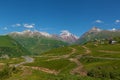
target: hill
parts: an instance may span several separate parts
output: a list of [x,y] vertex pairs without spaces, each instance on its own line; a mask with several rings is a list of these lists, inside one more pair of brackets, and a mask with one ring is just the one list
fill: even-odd
[[84,44],[90,41],[101,40],[103,40],[108,39],[106,40],[116,37],[120,37],[120,30],[103,30],[96,27],[93,27],[93,28],[85,33],[80,37],[76,43],[79,44]]
[[40,35],[40,33],[37,34],[35,31],[32,35],[29,35],[33,32],[28,33],[28,32],[25,33],[23,35],[14,33],[15,34],[10,34],[9,36],[16,40],[18,42],[25,48],[33,54],[36,55],[49,50],[55,48],[65,46],[69,44],[60,40],[55,39],[47,36]]
[[12,57],[17,57],[25,55],[30,55],[30,53],[25,49],[16,41],[10,37],[8,36],[0,36],[0,56],[3,57],[9,57],[7,56]]
[[[96,41],[94,41],[95,37],[92,38],[83,45],[76,45],[64,46],[69,44],[66,43],[52,38],[50,38],[43,36],[20,36],[22,35],[16,36],[12,36],[12,38],[9,36],[1,36],[0,39],[0,45],[1,55],[8,55],[12,57],[14,56],[29,55],[28,53],[27,55],[27,49],[32,52],[31,53],[36,54],[38,54],[30,57],[25,57],[17,59],[11,58],[7,60],[6,59],[2,59],[1,58],[0,63],[5,64],[7,61],[9,65],[14,65],[12,64],[18,65],[18,66],[8,70],[9,74],[10,74],[9,77],[4,77],[8,80],[16,80],[14,79],[23,80],[49,80],[120,80],[120,40],[119,35],[114,36],[116,34],[120,31],[116,31],[112,38],[118,42],[114,44],[108,44],[108,41],[104,38],[109,38],[113,32],[114,31],[104,31],[107,32],[105,37],[102,36],[104,35],[100,35],[103,37],[99,37],[98,36],[98,41]],[[101,33],[102,34],[103,34],[100,29],[95,28],[88,32],[92,35],[97,34],[95,36]],[[0,72],[0,76],[1,76],[3,72],[1,70]],[[4,66],[0,64],[0,68]],[[18,71],[14,73],[14,69],[15,71],[17,69]],[[101,40],[102,38],[102,42],[100,40]],[[109,37],[107,36],[110,35]]]
[[[83,80],[119,80],[120,78],[120,52],[119,47],[120,44],[113,44],[115,45],[109,44],[95,44],[94,42],[90,42],[82,46],[78,45],[74,45],[66,47],[64,47],[53,49],[42,54],[38,56],[34,56],[34,62],[30,63],[24,64],[24,72],[23,70],[21,74],[24,74],[24,77],[20,77],[20,75],[18,74],[12,75],[14,76],[8,79],[9,80],[18,79],[18,76],[20,80],[22,79],[22,80],[26,79],[27,80],[31,79],[40,80],[38,79],[45,80]],[[26,74],[26,72],[28,72],[31,74]]]

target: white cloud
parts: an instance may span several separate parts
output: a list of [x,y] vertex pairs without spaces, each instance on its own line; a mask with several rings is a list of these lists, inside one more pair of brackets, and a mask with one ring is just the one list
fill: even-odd
[[35,26],[35,24],[27,24],[29,23],[22,24],[18,23],[11,26],[14,27],[24,27],[30,29],[30,28],[34,28]]
[[11,25],[14,27],[18,27],[22,26],[22,25],[18,23],[18,24]]
[[118,29],[115,28],[111,28],[113,29],[109,29],[109,31],[116,31]]
[[21,26],[21,24],[16,24],[16,26]]
[[33,28],[34,28],[35,24],[24,24],[22,25],[26,28],[30,28],[28,29]]
[[8,28],[6,27],[4,27],[3,30],[8,30]]
[[97,20],[94,22],[99,23],[103,23],[103,21],[101,20]]
[[115,31],[116,29],[117,28],[113,28],[112,31]]
[[120,23],[120,20],[115,20],[115,23]]

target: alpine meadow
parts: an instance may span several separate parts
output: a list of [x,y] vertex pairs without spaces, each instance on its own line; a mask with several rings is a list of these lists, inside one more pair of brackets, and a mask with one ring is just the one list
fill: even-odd
[[120,11],[119,7],[120,1],[118,0],[8,0],[0,0],[0,80],[120,80],[120,15]]

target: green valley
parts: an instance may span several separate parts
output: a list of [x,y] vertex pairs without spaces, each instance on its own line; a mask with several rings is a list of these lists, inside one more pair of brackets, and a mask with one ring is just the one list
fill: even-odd
[[0,80],[34,80],[84,80],[120,80],[120,38],[118,37],[114,37],[110,40],[106,38],[102,39],[101,37],[100,39],[87,41],[84,45],[81,45],[76,42],[71,44],[65,42],[59,39],[51,37],[52,36],[47,37],[42,35],[39,32],[39,36],[35,31],[33,36],[33,32],[28,31],[27,33],[20,33],[9,35],[4,36],[0,36]]
[[58,40],[50,38],[49,38],[42,36],[38,37],[40,36],[27,37],[29,36],[11,36],[11,37],[21,44],[22,46],[23,44],[23,47],[27,49],[29,51],[34,55],[37,55],[43,52],[45,52],[51,49],[59,47],[66,46],[68,45],[68,43]]
[[[120,78],[120,53],[119,46],[120,44],[95,44],[94,42],[90,42],[84,45],[75,45],[53,49],[41,54],[36,56],[36,55],[32,57],[34,60],[33,62],[24,64],[17,67],[18,68],[21,70],[16,73],[14,73],[8,78],[5,79],[9,80],[16,80],[14,79],[23,80],[62,80],[119,80]],[[11,64],[10,62],[9,64]]]
[[4,57],[2,58],[7,57],[5,58],[14,57],[19,57],[25,55],[31,55],[29,51],[27,49],[23,48],[24,47],[17,42],[17,41],[8,36],[0,36],[0,57]]
[[120,0],[0,0],[0,80],[120,80],[120,9]]

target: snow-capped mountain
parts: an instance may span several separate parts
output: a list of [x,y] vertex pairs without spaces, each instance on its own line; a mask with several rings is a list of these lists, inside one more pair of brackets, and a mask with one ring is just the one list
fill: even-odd
[[77,41],[78,37],[74,35],[68,31],[66,30],[62,30],[64,31],[61,31],[60,37],[65,41],[71,43],[73,43]]
[[51,49],[56,48],[63,46],[67,46],[68,44],[68,43],[61,40],[60,40],[53,38],[51,34],[44,32],[35,31],[25,30],[27,31],[19,32],[13,32],[9,34],[9,38],[10,37],[14,40],[18,42],[20,44],[25,48],[31,52],[33,54],[39,54],[46,51]]
[[8,35],[16,36],[20,36],[31,37],[35,36],[42,37],[40,36],[48,37],[52,37],[49,33],[45,32],[41,32],[34,30],[36,31],[26,30],[22,32],[13,32]]
[[26,30],[22,32],[13,32],[8,35],[16,37],[18,36],[27,37],[32,37],[37,36],[35,37],[39,37],[43,36],[41,37],[51,38],[57,40],[59,40],[70,43],[73,43],[77,41],[78,37],[74,35],[68,31],[67,30],[61,31],[61,34],[60,35],[50,34],[46,32],[42,32],[35,30],[36,31]]

